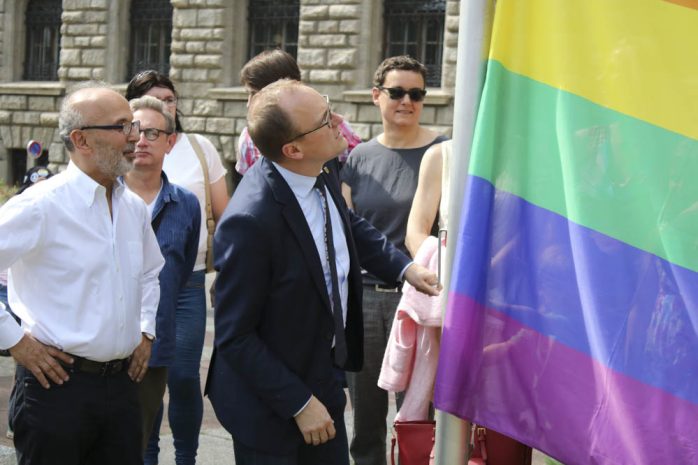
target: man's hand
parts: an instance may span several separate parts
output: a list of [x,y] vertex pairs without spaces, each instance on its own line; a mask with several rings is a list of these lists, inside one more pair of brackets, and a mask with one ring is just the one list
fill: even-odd
[[60,385],[69,380],[69,376],[59,362],[60,360],[67,364],[73,364],[73,359],[69,355],[53,347],[45,345],[38,341],[29,334],[25,334],[16,345],[9,349],[10,355],[21,365],[30,370],[42,386],[46,389],[50,389],[49,379],[55,383]]
[[141,382],[147,372],[148,366],[148,362],[150,358],[152,346],[152,341],[148,339],[145,335],[142,335],[142,341],[136,348],[130,358],[128,374],[131,379],[136,382]]
[[417,289],[418,291],[431,296],[438,296],[442,287],[438,282],[438,278],[436,274],[430,271],[426,268],[413,262],[407,269],[404,274],[404,279]]
[[312,396],[308,404],[295,418],[295,420],[304,438],[306,444],[319,445],[335,438],[336,432],[333,421],[326,408],[315,396]]

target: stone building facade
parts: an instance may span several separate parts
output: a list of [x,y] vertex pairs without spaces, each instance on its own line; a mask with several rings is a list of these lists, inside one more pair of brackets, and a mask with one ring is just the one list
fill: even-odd
[[[19,156],[30,139],[41,141],[48,152],[49,166],[59,170],[68,160],[57,133],[57,113],[63,97],[72,84],[88,79],[102,79],[124,91],[127,80],[130,0],[62,0],[60,55],[57,81],[22,81],[22,70],[26,32],[23,21],[29,0],[0,0],[0,180],[10,181],[12,158]],[[210,138],[219,150],[230,172],[235,161],[237,136],[245,125],[247,95],[238,82],[239,72],[247,58],[247,0],[170,0],[173,8],[170,77],[175,81],[180,97],[178,105],[185,131],[201,133]],[[370,97],[371,76],[382,57],[383,0],[300,0],[297,58],[302,71],[303,80],[331,97],[334,109],[349,121],[357,134],[366,141],[381,131],[380,116]],[[446,2],[441,88],[429,88],[421,123],[449,135],[452,125],[458,27],[459,1],[450,0]]]

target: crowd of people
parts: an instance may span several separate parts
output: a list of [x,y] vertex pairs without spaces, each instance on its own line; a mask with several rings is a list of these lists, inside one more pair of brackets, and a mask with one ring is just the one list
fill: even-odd
[[[241,70],[241,82],[249,94],[247,123],[239,138],[236,170],[244,176],[229,200],[224,166],[214,145],[203,136],[182,131],[175,84],[166,76],[152,69],[136,74],[129,83],[124,97],[99,81],[79,84],[65,97],[59,115],[59,132],[71,162],[57,176],[41,166],[28,173],[27,188],[0,208],[0,269],[9,269],[9,276],[0,273],[0,302],[13,312],[0,312],[0,349],[6,349],[18,364],[9,415],[19,464],[157,464],[165,391],[169,391],[168,415],[178,465],[195,464],[203,412],[200,371],[206,321],[205,274],[215,269],[215,340],[205,391],[221,424],[232,436],[236,464],[338,464],[385,465],[388,393],[377,384],[403,284],[434,298],[441,292],[435,272],[413,261],[425,239],[439,229],[439,202],[444,202],[440,183],[448,152],[447,138],[419,124],[425,96],[426,67],[409,56],[389,57],[376,69],[371,96],[381,115],[383,132],[364,143],[332,108],[331,98],[300,82],[300,69],[291,55],[274,49],[254,57]],[[347,385],[354,415],[354,435],[348,439],[344,424]]]

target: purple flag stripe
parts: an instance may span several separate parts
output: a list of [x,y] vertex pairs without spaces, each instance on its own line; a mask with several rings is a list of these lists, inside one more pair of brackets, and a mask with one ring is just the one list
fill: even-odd
[[[698,463],[698,442],[695,438],[698,413],[698,405],[676,397],[662,390],[645,384],[594,361],[587,354],[569,347],[552,337],[546,336],[497,310],[484,307],[467,296],[451,293],[452,310],[446,320],[435,390],[435,404],[437,408],[490,427],[543,451],[567,464],[643,464],[658,463],[687,464]],[[459,314],[476,314],[480,330],[464,326]]]
[[[489,181],[470,175],[468,187],[468,213],[459,242],[451,291],[474,299],[484,305],[502,312],[531,328],[587,355],[614,370],[698,404],[698,385],[695,381],[698,370],[698,339],[698,273],[671,263],[654,255],[572,222],[560,215],[532,204],[512,194],[497,190]],[[448,312],[464,320],[464,327],[482,329],[478,315],[466,314],[452,301]],[[445,336],[462,341],[473,335],[447,332]]]

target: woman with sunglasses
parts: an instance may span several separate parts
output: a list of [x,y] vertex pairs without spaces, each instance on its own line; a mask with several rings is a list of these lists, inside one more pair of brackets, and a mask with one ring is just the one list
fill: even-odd
[[[348,206],[386,235],[393,244],[407,253],[404,242],[408,215],[416,188],[421,160],[426,150],[432,145],[447,138],[419,125],[425,94],[426,68],[418,61],[408,56],[397,56],[385,59],[374,73],[373,102],[380,110],[383,126],[383,133],[355,148],[341,172],[342,192]],[[362,372],[347,374],[354,417],[354,432],[350,448],[352,456],[357,465],[385,465],[388,400],[388,393],[376,385],[395,312],[401,296],[399,283],[385,283],[370,274],[365,274],[363,300],[364,330],[364,363]]]
[[[205,281],[208,233],[206,204],[208,191],[213,220],[217,221],[223,213],[229,199],[225,177],[226,170],[223,166],[218,152],[208,139],[198,134],[188,135],[183,132],[177,109],[177,94],[173,83],[169,78],[154,70],[148,70],[136,74],[127,86],[126,99],[130,100],[148,95],[163,101],[175,120],[177,142],[165,158],[163,169],[171,182],[187,189],[196,195],[201,207],[201,228],[198,253],[193,272],[185,287],[180,291],[176,313],[176,345],[174,361],[168,372],[169,407],[168,417],[174,440],[176,465],[194,465],[198,447],[198,440],[203,414],[203,400],[201,392],[199,371],[205,335],[206,315]],[[162,417],[162,408],[156,420],[144,458],[146,465],[158,463],[159,433]]]

